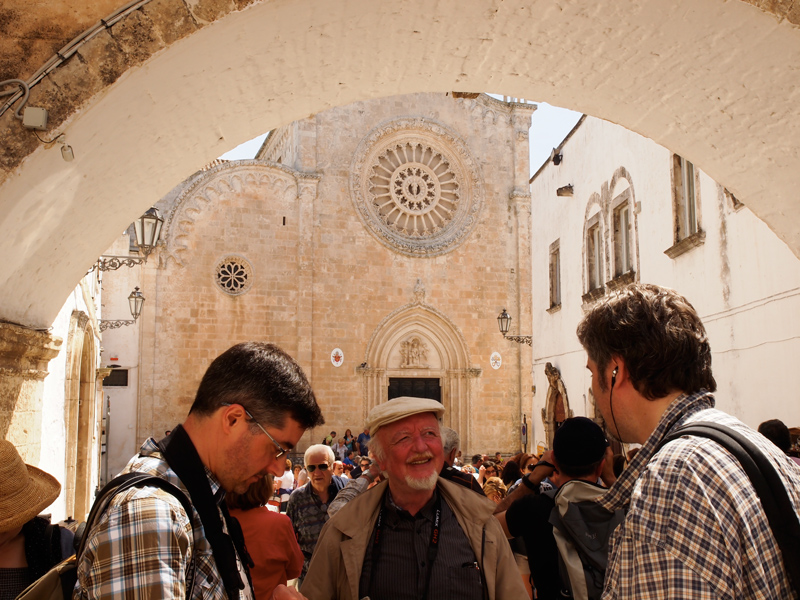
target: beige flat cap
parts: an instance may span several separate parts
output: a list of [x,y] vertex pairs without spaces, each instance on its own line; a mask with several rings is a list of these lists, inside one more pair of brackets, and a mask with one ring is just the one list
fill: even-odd
[[398,397],[377,406],[371,410],[368,416],[366,426],[373,437],[381,427],[415,414],[432,412],[440,419],[445,412],[445,408],[440,402],[431,399],[411,397]]

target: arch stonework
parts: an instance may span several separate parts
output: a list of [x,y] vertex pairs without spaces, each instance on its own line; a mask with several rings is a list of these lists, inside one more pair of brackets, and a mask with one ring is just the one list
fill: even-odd
[[171,258],[178,266],[185,266],[186,256],[188,248],[186,241],[192,234],[196,218],[209,204],[240,193],[246,187],[252,189],[263,189],[265,196],[284,205],[289,205],[297,199],[299,192],[298,179],[304,175],[279,164],[258,160],[243,160],[217,165],[206,171],[181,192],[170,208],[166,216],[163,231],[163,241],[164,249],[159,254],[159,265],[164,268]]
[[[50,126],[44,139],[63,132],[75,152],[75,161],[64,163],[57,148],[46,148],[7,110],[0,118],[0,127],[7,151],[0,162],[0,207],[4,216],[0,238],[0,318],[34,328],[48,328],[73,284],[120,231],[186,175],[247,138],[333,105],[412,91],[491,90],[546,101],[614,121],[651,138],[688,159],[725,186],[767,223],[797,253],[800,249],[800,206],[793,200],[800,183],[800,122],[796,117],[796,65],[800,60],[800,30],[793,2],[683,0],[667,5],[656,0],[630,0],[607,6],[558,5],[552,0],[510,0],[491,7],[480,1],[449,0],[433,6],[420,0],[404,0],[392,12],[366,0],[320,4],[309,0],[290,2],[164,2],[144,2],[102,28],[32,88],[29,104],[50,110]],[[430,18],[407,20],[407,14],[426,15]],[[541,60],[557,52],[564,60]]]
[[66,439],[65,467],[66,481],[64,486],[66,495],[66,510],[68,515],[79,520],[85,519],[93,497],[91,490],[92,443],[97,418],[96,393],[95,336],[89,316],[82,311],[72,311],[66,344],[65,411],[64,419]]
[[[462,449],[471,448],[471,435],[472,379],[481,376],[481,369],[470,366],[467,345],[461,332],[444,314],[417,298],[415,301],[397,309],[387,316],[375,329],[367,346],[364,366],[356,369],[363,379],[364,409],[363,420],[373,407],[388,400],[389,378],[394,377],[415,377],[436,378],[440,380],[442,402],[446,410],[443,420],[443,424],[456,430],[460,434]],[[427,345],[426,360],[411,364],[403,358],[402,345],[416,338]]]

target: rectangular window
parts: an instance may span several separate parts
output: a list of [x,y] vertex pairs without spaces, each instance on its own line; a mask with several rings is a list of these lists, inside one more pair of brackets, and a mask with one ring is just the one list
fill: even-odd
[[614,210],[614,276],[618,277],[630,271],[632,267],[631,254],[631,238],[630,215],[630,208],[627,199]]
[[587,258],[588,292],[599,288],[602,284],[601,275],[602,271],[601,250],[601,243],[599,223],[596,223],[587,229]]
[[103,387],[128,387],[128,369],[116,368],[118,369],[113,369],[109,375],[103,379]]
[[698,232],[697,209],[697,201],[695,183],[695,169],[693,163],[675,154],[673,161],[673,182],[675,190],[676,208],[676,242],[684,239]]
[[550,296],[550,307],[552,308],[561,305],[560,274],[560,241],[556,240],[550,247],[549,262]]

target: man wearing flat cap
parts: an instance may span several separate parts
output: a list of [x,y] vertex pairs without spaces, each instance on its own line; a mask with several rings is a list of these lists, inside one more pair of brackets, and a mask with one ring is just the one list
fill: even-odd
[[[559,487],[559,493],[572,493],[570,482],[579,482],[585,488],[575,488],[593,498],[605,493],[605,489],[596,483],[601,475],[608,475],[604,471],[607,455],[607,441],[601,428],[587,417],[574,417],[566,420],[554,435],[552,452],[547,452],[530,473],[523,477],[523,483],[512,496],[508,510],[501,509],[496,515],[508,537],[522,538],[529,550],[528,555],[532,583],[540,600],[563,598],[562,590],[570,589],[569,581],[562,581],[559,570],[559,552],[550,515],[556,506],[555,491],[539,493],[539,484],[547,476]],[[614,517],[618,523],[622,518],[621,514]]]
[[373,600],[456,598],[463,600],[527,598],[511,550],[499,524],[492,516],[494,504],[465,488],[439,477],[444,462],[439,420],[445,410],[440,402],[403,396],[380,405],[370,412],[367,425],[372,435],[370,448],[381,470],[389,478],[353,499],[329,520],[321,534],[302,591],[311,600],[358,600],[367,596]]

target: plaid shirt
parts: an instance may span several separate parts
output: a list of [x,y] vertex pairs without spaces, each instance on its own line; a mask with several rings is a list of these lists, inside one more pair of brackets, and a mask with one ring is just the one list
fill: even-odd
[[790,589],[782,559],[757,495],[737,459],[713,441],[698,437],[683,437],[665,446],[654,457],[654,450],[669,431],[683,423],[705,420],[721,423],[745,434],[771,459],[787,487],[796,510],[800,513],[800,469],[770,442],[733,417],[714,409],[714,397],[703,391],[675,399],[662,416],[656,429],[615,484],[597,501],[608,509],[627,508],[626,520],[612,535],[603,598],[644,600],[651,599],[724,598],[783,599],[796,597]]
[[[227,599],[222,579],[218,571],[198,513],[193,509],[190,521],[181,503],[173,496],[158,488],[144,486],[127,490],[114,497],[93,528],[83,556],[78,567],[78,578],[73,596],[73,600],[85,600],[91,598],[186,598],[186,583],[192,552],[196,553],[196,568],[192,598]],[[151,437],[142,446],[138,455],[132,459],[122,472],[144,472],[160,476],[189,494],[187,489],[163,459],[155,441]],[[223,501],[224,492],[214,475],[206,469],[209,484],[218,504]],[[241,599],[247,598],[249,587],[240,594]],[[224,516],[219,511],[225,532]]]

